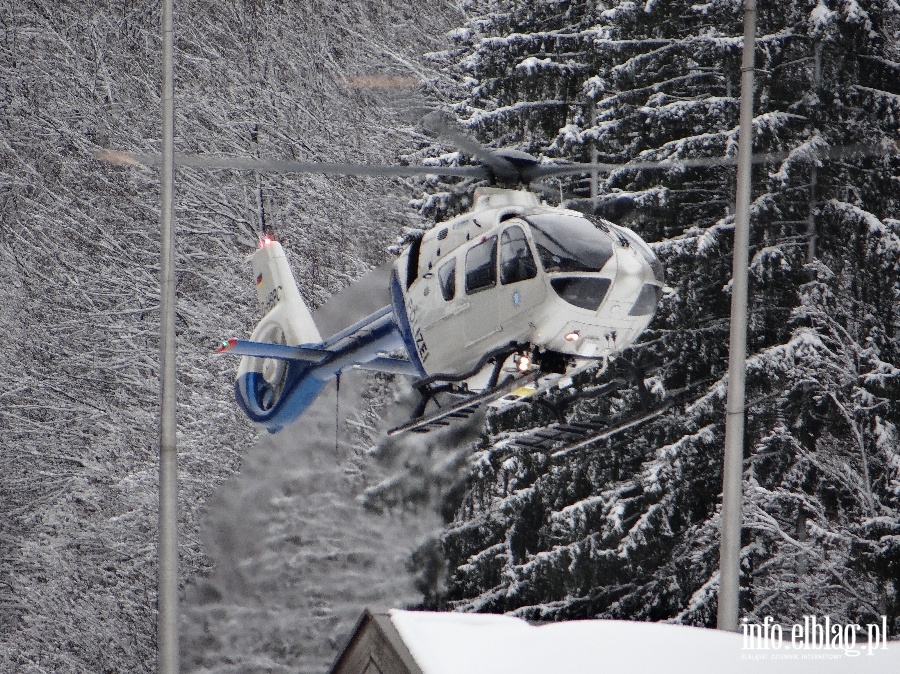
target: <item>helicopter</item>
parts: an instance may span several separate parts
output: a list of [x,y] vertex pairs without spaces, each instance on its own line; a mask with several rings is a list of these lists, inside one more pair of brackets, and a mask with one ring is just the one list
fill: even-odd
[[[249,419],[274,433],[301,417],[331,381],[350,368],[410,376],[421,399],[409,422],[387,432],[428,431],[432,422],[465,417],[481,405],[505,399],[519,400],[552,387],[564,388],[581,371],[605,365],[634,343],[651,322],[666,285],[663,266],[647,243],[633,231],[598,217],[543,202],[535,191],[542,178],[623,169],[651,169],[734,164],[734,157],[687,158],[670,161],[632,161],[625,165],[601,163],[545,163],[518,149],[488,149],[439,120],[425,118],[427,124],[481,163],[467,166],[386,166],[185,156],[175,156],[181,166],[350,175],[418,176],[435,174],[483,179],[491,185],[476,188],[472,209],[415,237],[395,260],[370,273],[366,290],[372,311],[355,323],[330,328],[309,310],[300,293],[283,248],[273,232],[265,232],[250,262],[262,317],[249,339],[229,338],[215,352],[242,356],[234,385],[237,402]],[[104,150],[97,157],[118,164],[157,164],[159,157]],[[444,392],[457,396],[459,400],[425,416],[428,405]],[[753,156],[753,163],[786,157],[787,152]],[[853,146],[828,150],[833,155],[872,150]]]
[[[486,176],[496,185],[476,188],[472,209],[415,237],[389,266],[385,305],[359,321],[324,339],[300,293],[279,240],[269,233],[249,260],[263,317],[248,340],[233,338],[224,341],[216,352],[242,356],[235,383],[236,400],[249,419],[275,433],[301,416],[331,380],[350,368],[411,376],[423,398],[411,421],[399,430],[423,429],[431,418],[422,416],[429,401],[440,391],[462,395],[462,402],[438,412],[440,418],[497,398],[524,383],[546,377],[534,392],[564,376],[609,361],[633,343],[651,321],[665,284],[663,267],[651,248],[632,230],[580,212],[544,203],[534,191],[512,187],[517,182],[528,184],[541,176],[585,171],[584,165],[543,165],[533,156],[512,149],[493,151],[477,147],[482,166],[452,167],[448,174]],[[444,169],[425,167],[428,173],[444,173]],[[396,167],[424,172],[419,167]],[[501,380],[504,371],[515,375]]]

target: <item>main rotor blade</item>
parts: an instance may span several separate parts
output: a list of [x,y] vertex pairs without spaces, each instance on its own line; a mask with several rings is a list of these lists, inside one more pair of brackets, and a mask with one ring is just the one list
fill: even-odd
[[[556,164],[543,164],[532,167],[523,171],[523,176],[530,181],[550,176],[558,176],[597,172],[610,172],[620,170],[662,170],[703,166],[735,165],[736,157],[709,157],[703,158],[669,159],[645,161],[633,161],[625,163],[578,163]],[[758,155],[753,158],[756,163],[778,159],[772,155]],[[782,158],[786,157],[788,153],[783,153]]]
[[[480,166],[449,167],[443,166],[411,166],[365,165],[346,163],[312,162],[303,162],[290,160],[261,160],[246,158],[187,155],[176,153],[174,162],[180,166],[201,168],[267,171],[286,173],[313,173],[330,175],[379,176],[408,176],[437,175],[484,178],[490,178],[490,170]],[[120,165],[134,165],[157,166],[161,164],[161,155],[138,154],[120,151],[102,150],[95,153],[97,159]]]
[[451,125],[445,116],[436,111],[425,116],[422,121],[423,125],[428,129],[449,141],[463,152],[477,159],[487,166],[489,170],[494,176],[507,180],[518,177],[519,171],[513,163],[497,155],[490,149],[482,145],[472,138],[466,135]]
[[[697,157],[693,158],[634,161],[623,163],[588,163],[540,164],[523,170],[523,178],[530,181],[549,176],[559,176],[595,172],[609,172],[619,170],[664,170],[682,168],[737,165],[737,156],[725,157]],[[899,151],[896,145],[888,142],[884,144],[859,144],[832,147],[824,150],[812,150],[815,156],[821,159],[844,159],[855,155],[868,156]],[[756,164],[783,160],[790,156],[792,150],[757,154],[753,155],[751,161]]]
[[[465,136],[452,131],[458,138],[460,149],[482,160],[488,166],[416,166],[366,165],[346,163],[311,162],[189,155],[176,153],[175,160],[176,165],[200,168],[266,171],[289,173],[315,173],[329,175],[381,176],[402,176],[441,175],[485,179],[500,178],[501,182],[519,178],[527,184],[545,177],[625,170],[664,170],[682,168],[726,166],[736,165],[737,157],[703,157],[632,161],[625,163],[603,163],[525,164],[518,166]],[[812,154],[821,159],[840,159],[898,152],[897,144],[889,142],[840,146],[823,149],[811,149]],[[162,156],[110,150],[101,150],[94,153],[98,159],[118,165],[133,165],[160,166]],[[755,164],[785,160],[795,150],[756,154],[751,161]]]

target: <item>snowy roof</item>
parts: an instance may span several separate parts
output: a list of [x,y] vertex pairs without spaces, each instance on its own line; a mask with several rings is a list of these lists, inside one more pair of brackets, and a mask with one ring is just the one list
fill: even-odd
[[900,645],[896,642],[868,654],[866,644],[856,644],[857,655],[851,655],[843,649],[792,649],[789,629],[780,648],[745,649],[742,635],[714,630],[668,624],[606,620],[589,620],[552,623],[536,626],[512,616],[482,614],[418,612],[391,610],[390,619],[423,674],[544,674],[548,673],[587,674],[634,672],[699,674],[706,672],[756,672],[766,674],[815,672],[829,674],[835,673],[884,674],[900,672]]

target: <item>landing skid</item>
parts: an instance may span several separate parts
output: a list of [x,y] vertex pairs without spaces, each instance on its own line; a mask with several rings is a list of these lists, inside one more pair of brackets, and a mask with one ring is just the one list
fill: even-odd
[[[426,417],[418,415],[408,422],[389,430],[387,436],[395,436],[407,432],[424,433],[445,428],[456,421],[469,418],[484,404],[499,410],[505,410],[522,402],[530,400],[557,386],[564,387],[570,384],[573,377],[588,369],[596,366],[596,361],[580,363],[565,375],[546,374],[536,370],[522,374],[518,373],[508,378],[502,383],[480,393],[469,394],[465,399],[446,407],[441,408]],[[529,392],[519,396],[519,390],[529,386]],[[608,363],[605,359],[599,374],[606,370]],[[504,400],[511,392],[516,394],[511,401]]]
[[473,394],[459,402],[443,408],[428,416],[413,419],[406,423],[391,429],[387,432],[387,436],[395,436],[406,432],[425,433],[447,427],[454,422],[472,416],[480,406],[498,399],[519,387],[532,382],[541,374],[536,372],[512,377],[502,384],[481,393]]

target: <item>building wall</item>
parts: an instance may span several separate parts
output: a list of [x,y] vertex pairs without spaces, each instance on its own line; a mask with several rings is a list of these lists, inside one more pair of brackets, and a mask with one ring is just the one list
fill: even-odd
[[347,644],[339,655],[331,669],[329,674],[422,674],[386,613],[372,612],[367,610],[360,619]]

